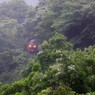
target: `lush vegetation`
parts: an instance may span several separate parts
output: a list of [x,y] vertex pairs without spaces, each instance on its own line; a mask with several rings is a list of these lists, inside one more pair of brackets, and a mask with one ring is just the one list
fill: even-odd
[[[90,45],[94,45],[95,41],[95,37],[94,26],[95,22],[94,20],[95,16],[95,12],[94,8],[95,8],[94,0],[67,0],[69,1],[63,0],[40,0],[40,4],[35,8],[32,7],[27,5],[23,0],[11,0],[7,2],[5,2],[0,4],[0,43],[2,40],[11,48],[21,48],[25,45],[26,41],[27,41],[31,39],[35,39],[41,43],[45,40],[47,40],[56,32],[58,32],[65,35],[70,42],[74,45],[74,49],[78,48],[82,48],[87,47]],[[6,48],[2,46],[2,48]],[[5,40],[6,39],[8,40]],[[5,47],[5,44],[4,45]]]
[[[0,82],[0,95],[75,95],[79,94],[90,95],[95,95],[95,70],[94,72],[95,66],[95,1],[93,0],[40,0],[39,5],[36,7],[29,6],[23,1],[25,0],[11,0],[7,2],[0,3]],[[31,39],[35,39],[39,44],[40,50],[37,54],[33,55],[26,52],[26,48],[25,47],[28,41],[33,40]]]
[[3,84],[8,83],[10,83],[16,80],[20,79],[20,74],[19,74],[21,70],[25,65],[27,60],[27,58],[24,52],[23,51],[24,44],[25,40],[23,37],[19,37],[19,35],[22,31],[23,28],[20,27],[22,27],[22,23],[23,23],[26,17],[28,9],[28,5],[22,0],[11,0],[7,2],[0,3],[0,80]]
[[[94,92],[95,90],[95,70],[94,72],[95,66],[95,46],[90,46],[89,48],[85,48],[84,51],[77,49],[75,52],[72,48],[72,45],[68,42],[66,41],[66,37],[65,37],[62,35],[57,33],[48,41],[44,41],[42,45],[41,44],[42,50],[33,60],[31,58],[28,63],[30,66],[25,70],[24,75],[26,77],[22,80],[11,84],[1,85],[1,95],[41,95],[75,95],[75,93],[87,93]],[[93,95],[95,94],[90,94]]]

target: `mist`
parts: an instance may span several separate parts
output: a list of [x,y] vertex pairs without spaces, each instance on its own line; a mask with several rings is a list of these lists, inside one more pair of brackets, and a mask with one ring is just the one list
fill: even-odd
[[39,0],[25,0],[25,2],[29,5],[37,6],[36,5],[38,4]]
[[[39,2],[39,0],[24,0],[28,5],[37,6]],[[11,0],[0,0],[0,3],[9,1]]]

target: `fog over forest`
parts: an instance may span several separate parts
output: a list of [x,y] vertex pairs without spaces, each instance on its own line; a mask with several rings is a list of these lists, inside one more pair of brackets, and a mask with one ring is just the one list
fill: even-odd
[[95,0],[39,0],[39,4],[37,0],[0,0],[0,95],[95,95]]
[[[39,1],[40,0],[25,0],[25,2],[29,5],[33,5],[34,6],[38,5]],[[1,3],[5,1],[6,2],[10,0],[0,0],[0,4]]]

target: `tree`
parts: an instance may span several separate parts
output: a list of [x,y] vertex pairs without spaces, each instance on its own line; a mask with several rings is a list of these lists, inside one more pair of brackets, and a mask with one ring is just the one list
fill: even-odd
[[0,14],[1,18],[2,16],[11,18],[15,19],[20,23],[22,23],[24,21],[26,14],[27,10],[28,12],[28,7],[26,3],[25,4],[24,0],[13,0],[15,1],[11,0],[7,2],[5,2],[0,4],[0,9],[3,9],[1,10],[0,10]]

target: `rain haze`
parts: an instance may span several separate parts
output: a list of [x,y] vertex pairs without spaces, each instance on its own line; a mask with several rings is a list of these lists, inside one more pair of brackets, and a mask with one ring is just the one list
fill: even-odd
[[37,6],[36,5],[38,4],[39,0],[25,0],[25,2],[29,5]]
[[95,0],[0,0],[0,95],[95,95]]
[[[38,4],[39,0],[23,0],[29,5],[37,6],[36,5]],[[1,3],[5,1],[11,1],[9,0],[0,0],[0,4]]]

